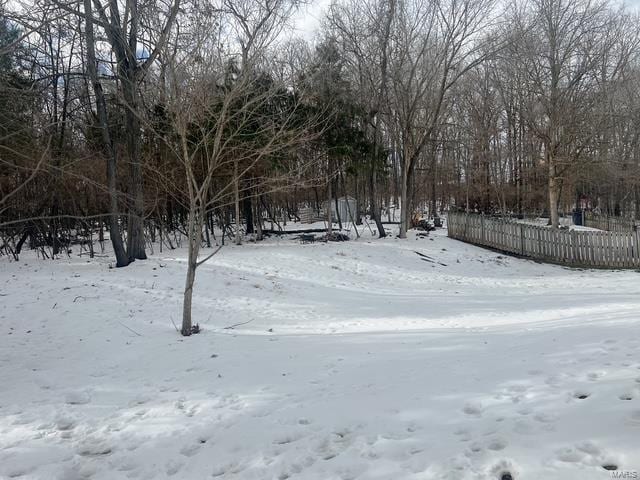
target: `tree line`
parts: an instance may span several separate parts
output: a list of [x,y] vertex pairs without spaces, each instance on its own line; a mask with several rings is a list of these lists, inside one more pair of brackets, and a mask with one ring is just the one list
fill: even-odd
[[199,249],[226,242],[240,243],[246,234],[261,238],[265,230],[298,219],[302,207],[324,214],[330,231],[334,219],[328,205],[346,194],[356,199],[355,221],[370,218],[380,239],[386,235],[384,223],[400,218],[399,236],[405,238],[415,211],[435,216],[451,208],[513,215],[546,214],[557,228],[560,214],[585,205],[609,214],[640,217],[640,31],[638,14],[607,0],[337,0],[330,5],[313,42],[294,36],[291,28],[300,0],[30,0],[0,4],[0,254],[17,258],[23,248],[36,248],[46,257],[63,254],[73,241],[92,255],[95,242],[110,242],[117,267],[145,258],[150,249],[187,245],[189,266],[185,291],[185,318],[189,310],[196,269],[204,260]]

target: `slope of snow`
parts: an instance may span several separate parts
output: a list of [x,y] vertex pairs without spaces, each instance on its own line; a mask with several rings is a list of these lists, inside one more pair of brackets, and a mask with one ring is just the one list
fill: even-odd
[[2,261],[0,272],[0,479],[159,479],[499,479],[507,470],[514,479],[610,479],[603,466],[615,465],[621,471],[640,471],[640,277],[637,272],[568,269],[509,257],[451,240],[441,231],[427,238],[373,240],[365,234],[356,242],[301,245],[290,237],[225,248],[198,271],[193,313],[204,332],[185,340],[177,335],[172,322],[179,323],[186,251],[173,250],[121,269],[109,269],[109,258]]

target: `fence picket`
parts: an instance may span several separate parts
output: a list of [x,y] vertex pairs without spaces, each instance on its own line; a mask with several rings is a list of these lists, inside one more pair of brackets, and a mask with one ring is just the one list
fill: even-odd
[[530,225],[510,219],[491,218],[484,215],[450,212],[447,221],[448,233],[450,237],[478,245],[534,259],[573,266],[616,268],[640,268],[640,231],[632,231],[626,219],[604,219],[589,215],[585,215],[585,223],[589,222],[593,225],[608,226],[612,231],[582,231],[554,229],[535,225]]

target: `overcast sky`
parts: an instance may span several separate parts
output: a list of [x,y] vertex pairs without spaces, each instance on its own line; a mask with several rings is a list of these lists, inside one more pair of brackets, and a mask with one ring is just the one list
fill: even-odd
[[[304,5],[298,13],[294,21],[299,34],[308,39],[312,39],[320,24],[320,21],[324,13],[330,4],[332,0],[311,0],[308,5]],[[640,0],[635,0],[639,2]]]

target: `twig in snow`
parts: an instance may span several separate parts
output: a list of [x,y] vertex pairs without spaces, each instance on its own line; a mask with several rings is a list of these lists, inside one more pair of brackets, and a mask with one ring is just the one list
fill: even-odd
[[172,317],[170,317],[173,325],[175,329],[179,334],[180,332],[180,331],[174,321]]
[[86,297],[80,296],[76,296],[73,301],[74,304],[78,299],[82,298],[83,299]]
[[435,263],[442,266],[447,266],[446,264],[436,261],[431,257],[420,252],[416,251],[413,252],[420,256],[422,260],[432,263]]
[[234,329],[235,327],[247,324],[253,321],[253,319],[243,322],[228,326],[227,326],[222,329]]
[[119,323],[126,328],[138,336],[142,336],[142,335],[129,327],[121,322],[117,322]]

